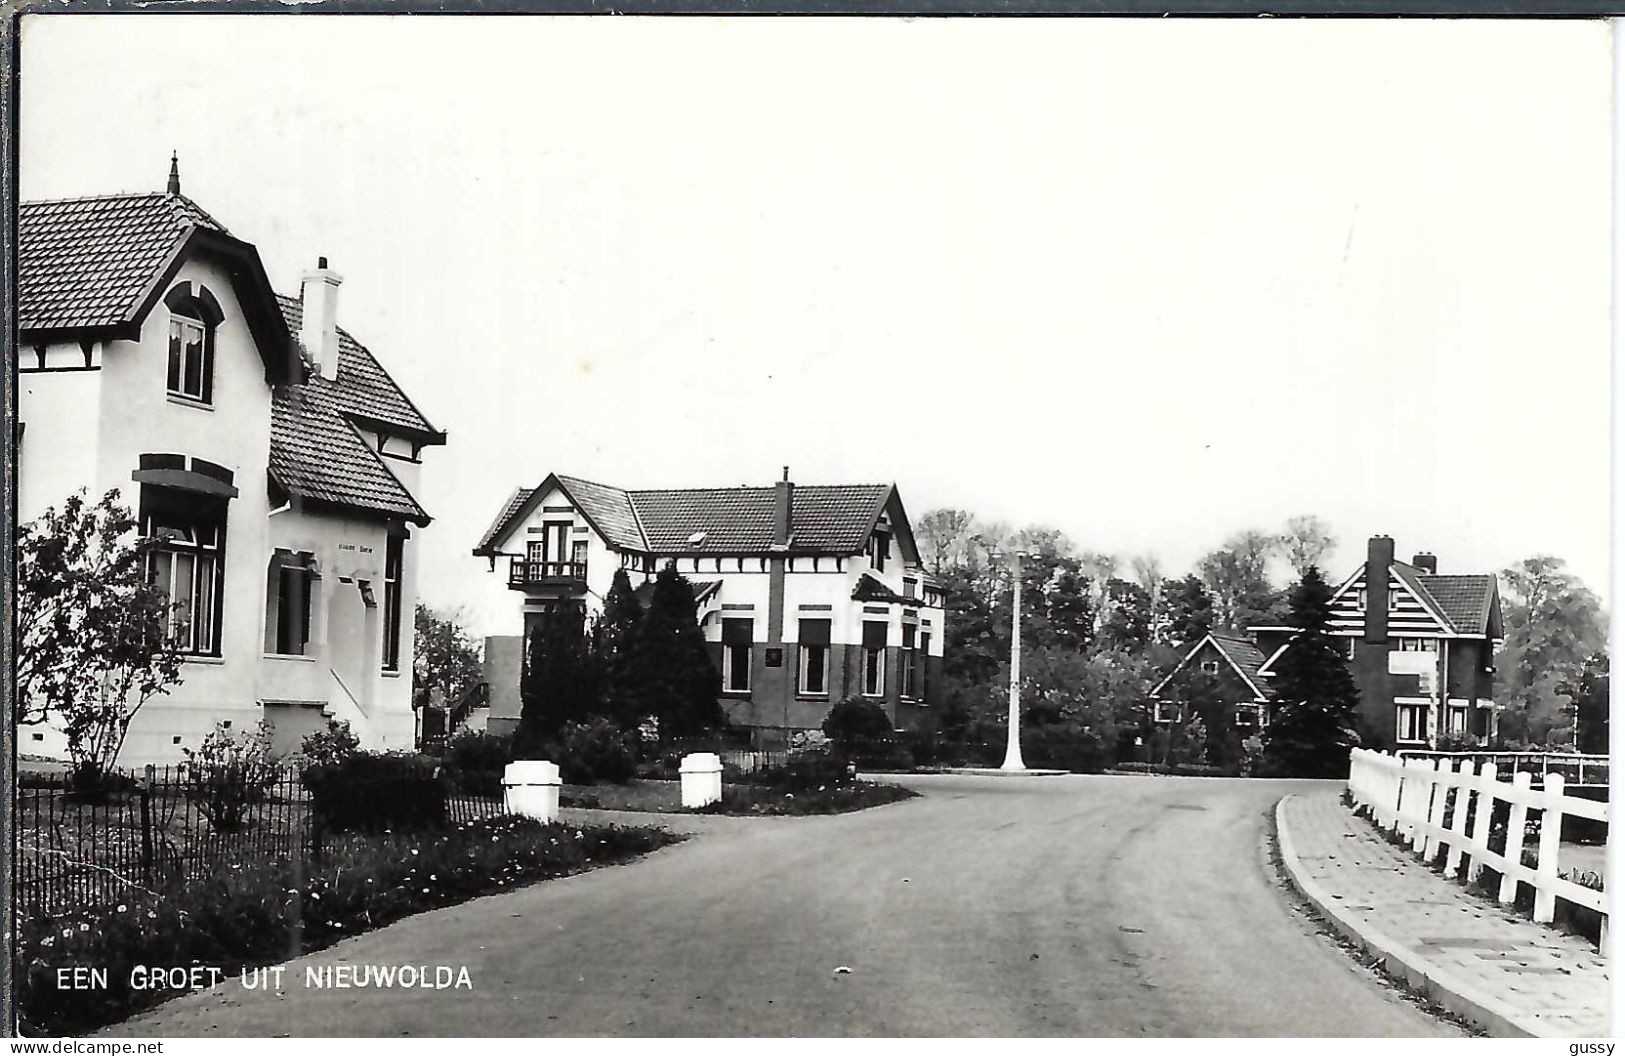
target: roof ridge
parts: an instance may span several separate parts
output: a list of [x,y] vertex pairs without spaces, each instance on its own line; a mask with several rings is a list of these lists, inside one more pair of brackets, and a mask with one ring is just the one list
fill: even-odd
[[555,473],[551,474],[561,480],[571,480],[628,494],[632,493],[630,489],[585,478],[566,473]]
[[138,192],[132,191],[103,194],[84,195],[49,198],[26,199],[19,202],[19,208],[36,205],[67,204],[94,201],[108,201],[141,198],[164,198],[185,196],[174,196],[162,191],[150,191]]

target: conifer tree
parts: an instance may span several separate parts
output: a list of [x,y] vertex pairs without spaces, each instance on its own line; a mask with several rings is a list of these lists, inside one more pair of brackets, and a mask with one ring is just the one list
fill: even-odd
[[675,562],[668,562],[657,576],[649,604],[637,623],[630,665],[635,696],[641,714],[653,714],[659,721],[661,739],[688,736],[726,723],[718,700],[722,681],[696,621],[695,601],[690,583],[676,571]]
[[1277,697],[1271,723],[1262,735],[1269,772],[1285,776],[1338,777],[1347,775],[1350,750],[1361,743],[1356,728],[1358,692],[1337,642],[1328,632],[1332,590],[1316,567],[1310,566],[1292,593],[1290,624],[1298,631],[1274,665],[1272,687]]
[[625,728],[635,726],[647,711],[639,697],[634,660],[638,626],[641,621],[642,612],[626,572],[624,568],[617,570],[605,599],[602,614],[597,624],[594,644],[601,684],[603,714]]
[[586,633],[584,610],[574,605],[544,615],[531,633],[521,683],[521,719],[514,743],[517,757],[538,757],[544,746],[566,723],[584,721],[599,710],[595,664]]

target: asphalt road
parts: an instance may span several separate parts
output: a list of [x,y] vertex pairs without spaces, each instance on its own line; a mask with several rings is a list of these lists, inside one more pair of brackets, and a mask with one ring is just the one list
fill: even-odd
[[[938,776],[904,778],[923,798],[840,817],[779,819],[680,818],[699,835],[645,859],[418,916],[291,963],[281,997],[228,984],[218,992],[183,997],[109,1032],[134,1036],[535,1036],[941,1035],[1048,1036],[1460,1036],[1392,991],[1314,928],[1278,879],[1267,856],[1268,810],[1295,782],[1089,776],[1026,778]],[[467,965],[474,990],[312,990],[300,983],[305,963]]]

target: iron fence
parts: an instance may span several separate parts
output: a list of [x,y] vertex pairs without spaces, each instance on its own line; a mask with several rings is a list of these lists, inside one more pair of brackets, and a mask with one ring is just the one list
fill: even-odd
[[[112,774],[94,791],[75,789],[64,774],[26,774],[16,794],[17,856],[13,872],[19,912],[31,916],[114,902],[133,889],[160,892],[243,864],[283,857],[317,861],[337,834],[326,830],[297,769],[279,768],[258,782],[248,795],[221,788],[183,765]],[[503,799],[466,794],[445,784],[443,816],[423,819],[425,824],[462,824],[505,813]]]

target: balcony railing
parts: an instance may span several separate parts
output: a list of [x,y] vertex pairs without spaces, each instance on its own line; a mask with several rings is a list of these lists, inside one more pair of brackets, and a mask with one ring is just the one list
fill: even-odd
[[509,575],[509,587],[522,588],[537,586],[584,586],[587,573],[586,562],[554,561],[538,561],[516,558],[511,561]]

